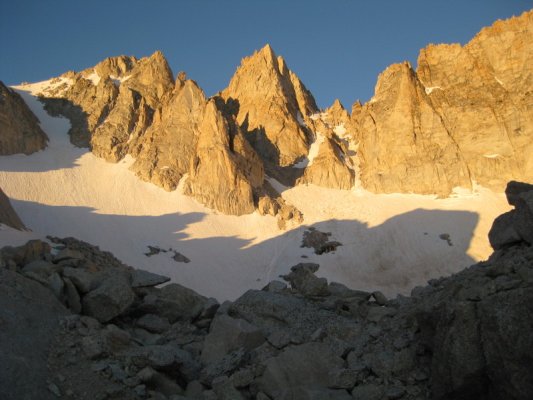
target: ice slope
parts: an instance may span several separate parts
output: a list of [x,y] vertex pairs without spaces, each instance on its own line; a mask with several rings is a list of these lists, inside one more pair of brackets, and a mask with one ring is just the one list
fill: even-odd
[[[321,266],[318,274],[358,289],[381,290],[389,296],[409,292],[411,288],[433,278],[453,272],[489,255],[491,251],[486,238],[493,219],[509,208],[503,196],[481,188],[472,193],[465,192],[448,199],[436,199],[430,196],[408,195],[375,195],[359,189],[348,191],[326,189],[313,186],[300,186],[283,192],[283,196],[304,213],[305,225],[285,231],[278,230],[275,218],[252,214],[238,217],[223,215],[204,207],[178,190],[169,192],[139,180],[128,169],[131,158],[114,165],[96,157],[85,149],[74,148],[67,138],[69,123],[65,119],[49,117],[33,95],[46,86],[46,82],[18,87],[19,92],[40,120],[43,128],[50,137],[49,147],[30,156],[20,155],[0,157],[0,186],[10,198],[15,209],[31,232],[22,233],[0,226],[0,245],[22,243],[27,239],[46,235],[71,236],[90,242],[112,252],[127,264],[170,276],[174,281],[221,300],[234,299],[250,288],[260,288],[299,262],[318,262]],[[300,248],[303,232],[309,225],[331,233],[331,239],[344,243],[334,252],[316,256],[311,249]],[[190,259],[191,263],[178,263],[171,258],[172,253],[163,253],[150,257],[144,255],[148,245],[174,249]],[[441,238],[441,234],[448,234],[452,244]]]

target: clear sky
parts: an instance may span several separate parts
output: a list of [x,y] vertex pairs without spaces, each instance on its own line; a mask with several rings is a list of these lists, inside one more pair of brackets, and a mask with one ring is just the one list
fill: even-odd
[[277,54],[284,56],[288,65],[313,93],[320,107],[327,107],[338,97],[348,110],[356,99],[367,100],[372,96],[377,77],[389,64],[409,60],[415,68],[419,49],[430,43],[467,43],[483,26],[533,8],[532,0],[193,0],[0,0],[0,80],[7,84],[48,79],[69,70],[81,70],[94,65],[106,57],[121,55],[148,56],[156,50],[162,50],[175,74],[182,69],[203,88],[208,96],[226,87],[242,57],[270,43]]

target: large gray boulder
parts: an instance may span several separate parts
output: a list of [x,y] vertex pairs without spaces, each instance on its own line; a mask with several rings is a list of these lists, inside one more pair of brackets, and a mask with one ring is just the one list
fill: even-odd
[[[266,361],[265,365],[266,367],[265,371],[258,381],[258,387],[264,392],[275,399],[287,398],[284,393],[291,390],[303,388],[326,388],[328,385],[328,375],[329,371],[342,367],[344,362],[342,358],[334,354],[329,346],[323,343],[316,343],[312,342],[296,346],[287,347],[281,354]],[[298,395],[297,399],[303,399],[304,397]]]
[[205,305],[208,299],[192,290],[176,283],[172,283],[165,286],[158,291],[144,297],[144,301],[141,307],[144,311],[159,315],[168,319],[172,323],[178,321],[191,321],[198,317],[202,312]]
[[242,319],[233,318],[225,314],[220,314],[212,321],[210,329],[210,333],[206,336],[201,358],[202,362],[206,364],[218,361],[230,352],[239,348],[243,348],[247,350],[251,350],[264,342],[265,338],[259,328]]
[[83,297],[83,313],[93,317],[97,319],[101,322],[106,322],[118,316],[128,309],[133,303],[135,296],[131,288],[129,276],[119,274],[115,274],[106,279],[96,288]]

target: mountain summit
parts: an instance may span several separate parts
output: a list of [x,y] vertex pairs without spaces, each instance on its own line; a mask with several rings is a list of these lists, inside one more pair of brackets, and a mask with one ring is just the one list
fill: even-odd
[[275,165],[286,166],[291,165],[307,155],[312,136],[312,134],[303,122],[303,118],[318,111],[314,98],[295,74],[288,68],[284,59],[280,56],[276,56],[269,44],[249,57],[244,58],[231,80],[229,86],[220,93],[221,97],[227,101],[231,100],[236,103],[236,111],[237,121],[248,133],[251,143],[264,160]]

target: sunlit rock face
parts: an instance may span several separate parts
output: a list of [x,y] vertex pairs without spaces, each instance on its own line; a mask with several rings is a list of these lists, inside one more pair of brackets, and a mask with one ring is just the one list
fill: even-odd
[[48,111],[55,115],[64,115],[71,121],[72,127],[69,133],[72,143],[80,147],[90,147],[94,154],[112,162],[120,161],[134,147],[138,138],[143,135],[152,122],[154,112],[159,109],[174,87],[174,79],[168,63],[161,52],[156,52],[152,56],[140,59],[124,56],[109,58],[90,68],[79,73],[69,72],[56,79],[64,81],[64,85],[56,86],[54,90],[45,90],[41,95]]
[[246,140],[237,126],[228,122],[217,108],[214,100],[210,100],[207,105],[201,123],[198,128],[198,139],[195,153],[191,160],[190,173],[186,185],[185,193],[191,195],[207,206],[229,214],[239,215],[253,212],[255,208],[254,199],[254,188],[260,188],[263,184],[264,176],[262,162]]
[[355,181],[355,145],[355,135],[356,129],[348,113],[339,100],[335,100],[332,106],[319,113],[312,114],[305,117],[305,124],[314,132],[314,139],[307,157],[304,173],[298,182],[304,184],[311,184],[328,188],[351,189]]
[[448,194],[454,186],[470,187],[473,182],[498,190],[503,190],[505,183],[513,178],[528,181],[533,180],[533,161],[530,156],[533,150],[533,101],[531,65],[533,61],[533,11],[518,17],[496,22],[493,26],[484,29],[464,47],[458,44],[446,45],[431,45],[420,52],[416,71],[407,63],[392,65],[379,76],[374,97],[362,107],[354,107],[353,119],[358,127],[358,138],[360,142],[361,175],[362,185],[375,192],[404,192]]
[[267,45],[262,49],[256,52],[251,56],[243,59],[240,66],[231,80],[229,86],[221,92],[221,96],[227,101],[233,101],[236,109],[237,121],[250,136],[251,141],[257,151],[267,162],[282,166],[292,165],[307,154],[310,140],[311,133],[303,123],[303,116],[310,115],[318,110],[313,97],[294,73],[288,69],[284,60],[281,56],[277,57],[271,47]]
[[276,192],[263,189],[264,173],[263,162],[248,141],[231,108],[221,97],[207,99],[200,87],[181,72],[175,81],[166,60],[159,51],[141,60],[124,56],[109,58],[96,65],[79,73],[71,72],[53,80],[52,84],[41,93],[41,98],[50,114],[67,116],[71,122],[70,139],[77,146],[88,146],[95,155],[111,162],[117,162],[130,154],[134,159],[131,169],[140,178],[170,191],[177,189],[179,182],[187,175],[183,191],[205,205],[227,214],[241,215],[253,212],[258,206],[259,200],[273,205],[270,210],[260,212],[279,216],[282,226],[292,215],[301,216],[297,211],[281,213],[288,208]]
[[357,121],[359,126],[360,140],[361,179],[364,187],[376,192],[407,192],[448,194],[454,186],[470,186],[470,179],[466,165],[456,144],[448,133],[439,116],[432,107],[430,100],[426,95],[423,87],[408,63],[394,64],[381,74],[376,85],[376,92],[372,101],[364,105]]
[[180,180],[189,170],[191,160],[195,152],[198,139],[197,129],[203,117],[206,106],[206,98],[203,92],[193,80],[178,80],[168,100],[155,115],[153,123],[143,136],[137,140],[135,149],[131,149],[136,159],[132,169],[141,179],[151,182],[167,190],[175,190]]
[[8,155],[22,153],[28,155],[37,151],[44,149],[48,140],[47,136],[39,126],[39,121],[30,110],[22,98],[14,91],[5,86],[0,80],[0,155]]

